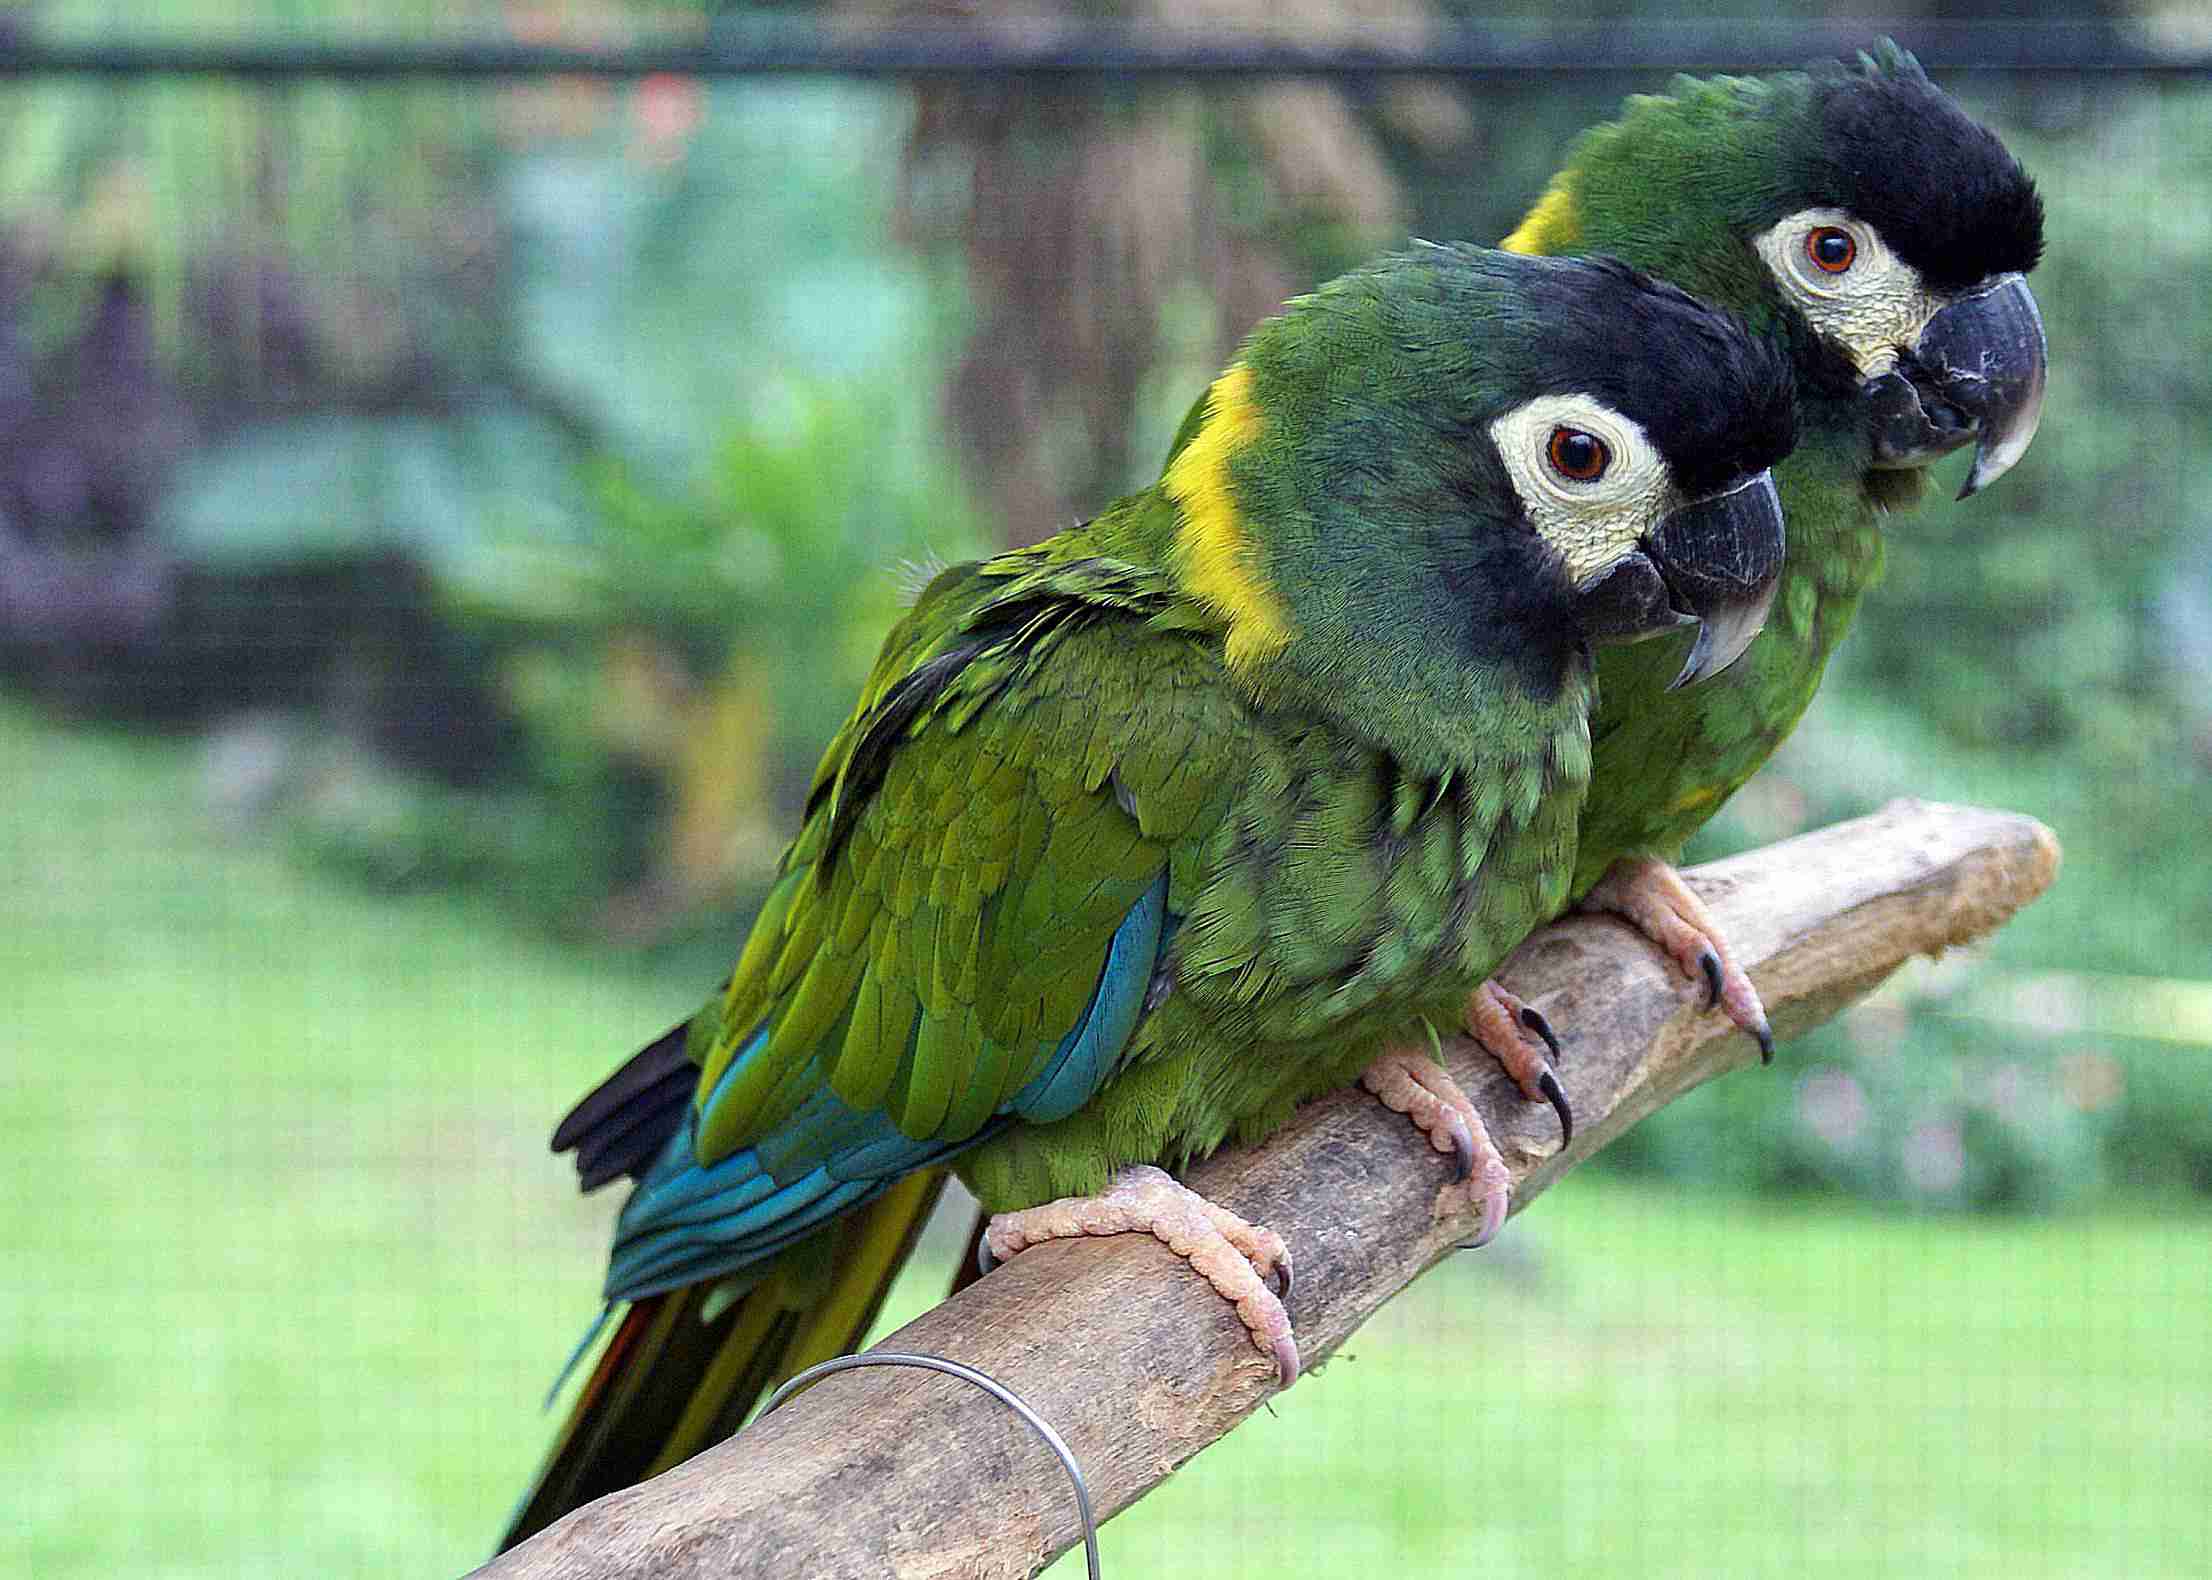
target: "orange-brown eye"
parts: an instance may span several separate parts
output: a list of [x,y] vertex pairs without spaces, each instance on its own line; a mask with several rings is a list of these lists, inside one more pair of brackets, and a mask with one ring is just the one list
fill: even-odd
[[1838,227],[1825,226],[1815,228],[1808,233],[1805,244],[1806,253],[1811,262],[1824,273],[1839,275],[1851,269],[1856,257],[1856,241],[1848,231]]
[[1563,476],[1576,482],[1590,482],[1602,477],[1610,461],[1610,453],[1604,442],[1590,433],[1561,426],[1554,429],[1549,441],[1547,453],[1550,464]]

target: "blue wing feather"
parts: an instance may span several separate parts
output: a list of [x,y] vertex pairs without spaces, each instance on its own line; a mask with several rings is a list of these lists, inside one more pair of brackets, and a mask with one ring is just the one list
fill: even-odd
[[1040,1073],[1015,1094],[1011,1107],[1016,1114],[1031,1122],[1045,1123],[1065,1118],[1097,1091],[1135,1029],[1163,947],[1167,880],[1165,873],[1141,896],[1113,935],[1099,982],[1085,1012]]
[[699,1121],[738,1069],[767,1044],[765,1025],[739,1051],[703,1103],[696,1105],[645,1174],[620,1215],[606,1286],[608,1301],[634,1300],[707,1279],[728,1276],[764,1259],[917,1169],[943,1161],[985,1139],[1015,1118],[1041,1123],[1067,1117],[1110,1076],[1144,1011],[1146,995],[1176,920],[1167,914],[1165,872],[1131,908],[1112,936],[1090,1002],[1038,1072],[977,1133],[954,1142],[908,1138],[884,1112],[852,1110],[822,1086],[772,1135],[707,1167],[699,1164],[696,1149]]

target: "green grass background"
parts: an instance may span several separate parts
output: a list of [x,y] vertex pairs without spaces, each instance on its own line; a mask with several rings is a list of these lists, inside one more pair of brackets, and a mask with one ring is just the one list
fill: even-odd
[[[590,1311],[612,1200],[579,1201],[542,1139],[566,1101],[706,987],[695,970],[591,955],[511,932],[484,903],[366,895],[205,817],[192,747],[55,725],[0,703],[0,866],[11,901],[0,956],[0,1572],[44,1576],[454,1575],[479,1560],[550,1429],[536,1401]],[[1489,1251],[1448,1262],[1312,1377],[1105,1532],[1109,1574],[1720,1575],[2200,1576],[2212,1571],[2212,1215],[2183,1201],[2045,1219],[1884,1216],[1866,1209],[1698,1195],[1583,1173],[1553,1192]],[[910,1311],[944,1275],[938,1261],[900,1292]],[[1040,1475],[1039,1500],[1066,1496],[1056,1472]]]

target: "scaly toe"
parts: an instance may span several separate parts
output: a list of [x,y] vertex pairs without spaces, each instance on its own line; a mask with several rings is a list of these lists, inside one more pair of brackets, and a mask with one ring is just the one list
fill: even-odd
[[1137,1165],[1122,1170],[1103,1195],[1060,1200],[991,1218],[978,1251],[979,1264],[1003,1260],[1048,1239],[1144,1232],[1153,1235],[1209,1282],[1234,1307],[1256,1346],[1275,1360],[1282,1387],[1296,1380],[1299,1369],[1297,1346],[1283,1301],[1291,1285],[1291,1258],[1287,1243],[1278,1235],[1202,1198],[1155,1166]]
[[1669,956],[1686,976],[1705,987],[1705,1009],[1722,1008],[1734,1025],[1751,1034],[1760,1046],[1763,1062],[1771,1062],[1774,1044],[1771,1028],[1754,984],[1736,963],[1704,903],[1671,866],[1651,859],[1626,859],[1616,862],[1580,902],[1585,909],[1610,911],[1622,917]]
[[1407,1049],[1392,1049],[1377,1057],[1362,1074],[1360,1084],[1392,1111],[1403,1115],[1427,1136],[1436,1149],[1453,1153],[1460,1182],[1473,1178],[1487,1153],[1495,1154],[1481,1118],[1454,1079],[1430,1057]]
[[[1561,1043],[1545,1016],[1491,980],[1484,982],[1469,999],[1464,1014],[1465,1030],[1506,1069],[1529,1101],[1546,1100],[1559,1109],[1562,1101],[1552,1093],[1561,1089],[1552,1062],[1561,1058]],[[1568,1122],[1562,1114],[1563,1129]]]

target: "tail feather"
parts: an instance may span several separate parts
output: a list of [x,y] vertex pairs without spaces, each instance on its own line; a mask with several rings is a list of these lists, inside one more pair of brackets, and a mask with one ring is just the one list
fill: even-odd
[[669,1468],[732,1434],[770,1391],[801,1369],[860,1346],[937,1199],[947,1171],[936,1167],[911,1175],[821,1232],[831,1239],[826,1260],[797,1246],[735,1301],[716,1302],[714,1284],[695,1285],[638,1300],[623,1316],[585,1383],[533,1488],[517,1510],[498,1548],[503,1552],[581,1505]]
[[950,1173],[937,1166],[900,1179],[886,1194],[847,1221],[845,1239],[829,1285],[819,1302],[811,1307],[768,1387],[773,1387],[813,1365],[859,1348],[880,1315],[883,1303],[933,1211]]
[[[556,1153],[577,1149],[579,1171],[584,1177],[583,1189],[588,1191],[623,1173],[635,1173],[650,1162],[681,1122],[683,1106],[693,1095],[700,1070],[686,1052],[691,1023],[684,1021],[645,1047],[575,1105],[555,1130],[550,1145]],[[609,1172],[604,1165],[617,1155],[623,1160]]]
[[696,1321],[695,1309],[705,1292],[685,1289],[637,1302],[623,1315],[564,1422],[538,1478],[513,1515],[497,1550],[505,1551],[573,1509],[635,1480],[664,1436],[683,1400],[649,1385],[656,1375],[705,1364],[704,1348],[716,1335]]
[[780,1304],[770,1291],[755,1291],[732,1308],[733,1326],[686,1400],[684,1410],[636,1480],[660,1474],[736,1432],[757,1402],[773,1387],[777,1370],[804,1315]]
[[641,1179],[673,1132],[681,1128],[691,1097],[691,1087],[671,1081],[641,1098],[622,1113],[620,1122],[601,1125],[575,1143],[575,1163],[580,1179],[580,1190],[589,1193],[625,1174]]

